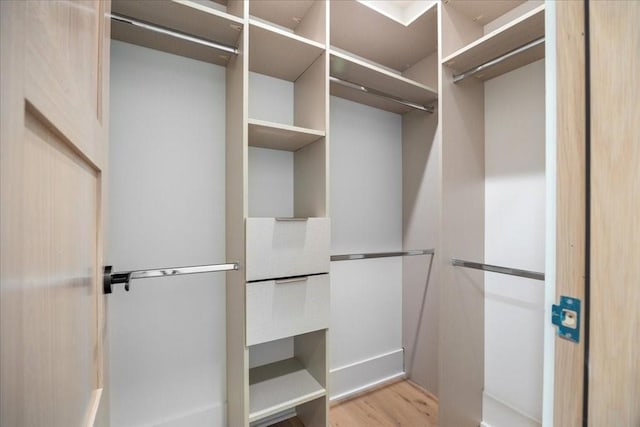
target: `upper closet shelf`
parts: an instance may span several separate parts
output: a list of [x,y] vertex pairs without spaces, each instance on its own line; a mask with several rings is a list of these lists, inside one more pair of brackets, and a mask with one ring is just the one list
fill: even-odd
[[[384,68],[336,50],[332,49],[330,53],[330,72],[332,76],[351,83],[374,89],[388,95],[427,107],[437,99],[437,92],[430,87],[407,78],[398,73],[393,72]],[[361,91],[345,88],[340,88],[332,84],[332,94],[379,108],[399,113],[403,113],[410,110],[407,106],[394,102],[385,101],[378,96],[371,96]]]
[[250,391],[250,407],[249,422],[253,422],[313,400],[326,395],[326,391],[301,364],[298,360],[292,358],[251,369],[249,373]]
[[[403,72],[437,51],[437,9],[436,2],[414,2],[419,6],[417,10],[401,10],[393,16],[381,9],[375,10],[385,3],[398,7],[412,2],[383,2],[369,1],[368,6],[361,2],[353,0],[330,1],[330,41],[331,45],[399,72]],[[403,19],[398,18],[399,15],[403,15]]]
[[280,124],[253,119],[249,119],[248,122],[249,127],[248,132],[249,146],[289,151],[295,151],[325,136],[325,132],[318,130]]
[[253,18],[249,22],[249,69],[255,72],[290,81],[295,81],[324,51],[325,45]]
[[[486,68],[475,71],[474,76],[482,80],[487,80],[538,60],[544,58],[544,47],[543,38],[545,34],[545,18],[544,5],[540,5],[517,19],[495,30],[474,42],[460,49],[442,60],[442,62],[460,74],[465,74],[487,63]],[[505,56],[504,60],[491,64],[492,60]]]
[[[112,14],[126,17],[145,24],[150,24],[161,31],[154,31],[124,22],[112,19],[112,38],[154,49],[216,64],[226,66],[232,54],[226,50],[218,49],[193,40],[189,40],[190,37],[236,48],[243,26],[243,20],[235,16],[216,9],[217,5],[208,6],[188,0],[166,0],[149,2],[141,1],[113,0],[112,5]],[[169,34],[169,32],[178,33],[179,38]]]

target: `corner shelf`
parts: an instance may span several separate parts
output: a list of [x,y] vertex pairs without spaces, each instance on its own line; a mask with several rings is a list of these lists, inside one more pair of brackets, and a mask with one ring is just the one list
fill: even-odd
[[[506,25],[501,27],[457,51],[443,59],[442,63],[458,72],[464,72],[498,57],[545,35],[545,6],[541,5]],[[485,81],[540,59],[544,58],[544,43],[518,54],[474,76]]]
[[342,0],[331,2],[330,7],[331,12],[330,21],[330,44],[360,57],[365,58],[389,68],[402,72],[437,51],[437,6],[435,1],[429,5],[412,22],[400,22],[355,0]]
[[250,407],[249,422],[253,422],[313,400],[325,396],[326,391],[301,364],[297,359],[293,358],[250,369],[249,374],[249,397]]
[[[382,67],[360,59],[343,52],[331,49],[330,54],[330,75],[360,85],[367,86],[393,96],[422,105],[427,105],[437,100],[438,95],[436,91],[430,87],[388,70]],[[355,90],[332,84],[331,89],[331,94],[378,108],[398,113],[403,113],[411,110],[410,108]]]
[[295,151],[325,136],[325,132],[317,130],[253,119],[248,119],[248,135],[249,145],[256,147],[289,151]]
[[[112,0],[112,12],[169,29],[223,44],[236,47],[243,27],[243,20],[235,16],[195,2],[186,0],[182,1],[169,0],[152,2],[119,0]],[[230,57],[228,52],[178,39],[161,33],[153,32],[124,23],[112,20],[112,38],[118,40],[146,47],[219,65],[226,66]]]
[[249,67],[251,71],[294,82],[325,50],[325,45],[273,26],[255,19],[249,19],[249,35],[250,39],[249,48]]

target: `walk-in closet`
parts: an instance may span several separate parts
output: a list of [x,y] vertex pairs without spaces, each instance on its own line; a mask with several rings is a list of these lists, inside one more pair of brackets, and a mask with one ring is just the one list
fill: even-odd
[[[294,417],[307,426],[329,425],[329,406],[406,378],[441,399],[440,416],[445,425],[473,415],[457,409],[461,400],[491,419],[494,406],[504,404],[538,423],[542,415],[542,344],[543,282],[453,268],[451,258],[544,272],[545,243],[544,6],[539,2],[502,2],[483,11],[484,2],[411,3],[340,1],[159,2],[153,8],[144,2],[114,1],[112,11],[111,98],[110,263],[123,270],[146,266],[198,265],[214,262],[238,264],[235,271],[133,282],[130,292],[115,292],[111,301],[112,419],[116,425],[189,423],[267,426]],[[484,72],[468,72],[516,48],[522,49]],[[465,348],[460,360],[439,356]],[[459,325],[448,316],[460,317],[455,305],[465,313]],[[529,358],[517,357],[524,345]],[[222,46],[206,45],[202,40],[214,40]],[[438,337],[441,330],[455,338]]]
[[1,197],[1,426],[194,427],[535,427],[638,424],[638,294],[635,290],[638,220],[630,214],[638,186],[637,122],[629,95],[638,92],[637,25],[640,9],[634,2],[505,0],[147,0],[1,2],[2,116]]

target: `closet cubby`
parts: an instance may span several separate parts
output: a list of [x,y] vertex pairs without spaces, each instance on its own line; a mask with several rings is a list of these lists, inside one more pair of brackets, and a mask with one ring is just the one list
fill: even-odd
[[[264,365],[254,367],[249,370],[249,423],[256,423],[269,417],[280,414],[293,413],[304,423],[305,427],[321,427],[327,425],[326,412],[328,398],[326,377],[327,361],[326,331],[325,329],[299,335],[293,337],[293,357],[275,361]],[[257,351],[260,345],[249,347],[250,352]]]
[[[410,111],[410,108],[375,95],[374,91],[417,104],[424,107],[430,106],[437,98],[437,88],[438,58],[437,7],[435,3],[401,10],[387,11],[380,9],[384,4],[373,2],[360,2],[353,0],[331,2],[330,52],[331,56],[330,71],[331,76],[352,84],[357,87],[350,87],[334,81],[331,85],[331,94],[392,112],[403,113]],[[401,8],[404,6],[391,3],[385,7]],[[402,15],[404,19],[397,18]]]
[[[208,5],[202,2],[165,0],[150,2],[141,1],[113,0],[111,13],[134,19],[142,24],[149,23],[155,26],[188,35],[196,36],[206,40],[233,47],[237,47],[245,21],[236,15],[235,1],[225,6],[210,1]],[[181,39],[156,31],[152,31],[141,26],[113,20],[111,30],[112,38],[118,40],[219,65],[226,66],[232,56],[229,52],[217,48],[195,43],[187,39]]]
[[[532,48],[517,50],[523,46],[543,38],[545,33],[545,7],[542,1],[533,1],[473,2],[450,0],[443,5],[445,11],[443,15],[450,24],[460,29],[456,34],[459,38],[451,37],[444,45],[444,56],[442,62],[457,73],[463,73],[485,64],[488,65],[473,75],[476,79],[487,80],[544,58],[544,45],[542,41]],[[510,57],[494,65],[486,63],[509,53]]]
[[269,23],[273,27],[277,28],[294,36],[301,40],[313,41],[324,46],[326,33],[326,16],[325,9],[326,5],[324,1],[304,0],[260,0],[250,2],[249,10],[250,18],[254,22],[260,21]]

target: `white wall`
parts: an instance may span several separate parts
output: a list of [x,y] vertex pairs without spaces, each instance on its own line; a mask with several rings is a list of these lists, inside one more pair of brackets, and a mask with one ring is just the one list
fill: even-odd
[[[111,41],[111,92],[109,174],[108,262],[118,270],[225,262],[225,70],[221,67],[119,42]],[[225,344],[225,301],[224,274],[209,274],[135,281],[129,294],[120,286],[108,297],[109,311],[111,422],[114,427],[151,425],[172,426],[223,426],[226,379]]]
[[[331,122],[330,141],[332,248],[332,254],[394,251],[402,249],[402,125],[401,116],[331,96]],[[402,372],[402,258],[388,258],[353,261],[331,262],[331,373],[332,397],[340,396]]]
[[[486,82],[485,92],[485,263],[544,272],[545,264],[545,104],[544,61],[542,60]],[[492,427],[529,426],[539,425],[542,413],[544,282],[485,272],[485,389],[483,407],[483,420]]]

